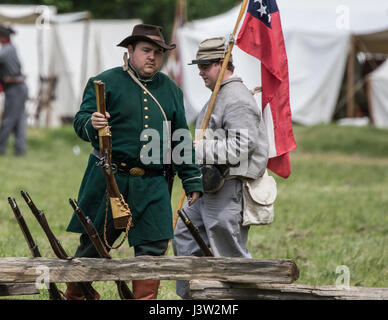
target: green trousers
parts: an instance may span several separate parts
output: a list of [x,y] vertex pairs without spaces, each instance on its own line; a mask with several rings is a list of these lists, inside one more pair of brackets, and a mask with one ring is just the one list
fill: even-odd
[[[142,256],[146,255],[155,256],[160,256],[164,255],[165,251],[167,250],[169,239],[145,243],[134,246],[134,256]],[[98,258],[100,257],[93,244],[90,240],[88,234],[82,234],[80,237],[80,244],[76,250],[75,257],[79,257]],[[107,225],[106,230],[106,240],[111,247],[114,243],[120,236],[123,230],[118,230],[114,228],[113,221]],[[100,237],[105,245],[103,233]],[[107,246],[106,248],[109,252],[110,249]]]

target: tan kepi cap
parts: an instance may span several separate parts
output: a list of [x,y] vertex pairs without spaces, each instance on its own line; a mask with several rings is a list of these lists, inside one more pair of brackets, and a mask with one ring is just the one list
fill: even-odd
[[[192,60],[192,62],[188,65],[199,64],[208,64],[219,60],[224,58],[226,54],[227,48],[226,41],[224,37],[213,37],[215,38],[204,39],[199,45],[198,50],[196,56],[196,60]],[[233,62],[232,61],[232,55],[229,61]]]

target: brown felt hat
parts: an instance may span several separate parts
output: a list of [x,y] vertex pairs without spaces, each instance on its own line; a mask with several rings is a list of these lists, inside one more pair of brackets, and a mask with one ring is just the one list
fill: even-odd
[[171,50],[176,48],[176,44],[169,44],[171,45],[166,44],[162,32],[162,27],[153,25],[143,24],[137,24],[133,29],[132,35],[128,36],[117,45],[125,48],[137,41],[145,41],[153,43],[161,47],[166,50]]

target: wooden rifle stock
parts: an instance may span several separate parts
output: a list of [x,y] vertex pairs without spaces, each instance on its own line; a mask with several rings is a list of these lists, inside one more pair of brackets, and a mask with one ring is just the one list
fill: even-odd
[[[21,229],[30,250],[33,257],[42,257],[38,248],[38,244],[34,241],[27,225],[14,198],[8,197],[8,201],[14,214],[17,221]],[[63,297],[57,287],[55,283],[49,283],[48,291],[50,300],[63,300]]]
[[[76,200],[69,199],[69,203],[70,203],[72,207],[84,228],[95,248],[101,258],[112,259],[98,234],[98,233],[89,217],[87,217],[79,206]],[[115,281],[116,283],[120,298],[124,300],[135,299],[134,295],[124,281]]]
[[[117,229],[129,229],[132,225],[132,214],[128,206],[118,188],[114,175],[112,163],[112,138],[110,128],[111,127],[107,126],[98,130],[100,154],[101,158],[100,164],[107,182],[107,195],[109,199],[112,211],[114,226]],[[97,111],[105,116],[106,114],[105,89],[105,83],[99,80],[94,81],[96,95]]]
[[198,230],[184,211],[183,208],[182,210],[178,210],[177,212],[180,217],[185,224],[197,243],[205,255],[206,256],[212,257],[213,255],[211,251],[204,241],[200,234]]
[[[45,233],[53,250],[55,254],[59,259],[68,260],[74,259],[71,257],[69,257],[59,241],[55,236],[52,231],[42,210],[39,210],[35,205],[28,193],[24,191],[21,191],[21,194],[24,199],[35,217]],[[95,300],[95,294],[94,296],[95,291],[89,283],[78,282],[76,284],[83,294],[87,300]]]

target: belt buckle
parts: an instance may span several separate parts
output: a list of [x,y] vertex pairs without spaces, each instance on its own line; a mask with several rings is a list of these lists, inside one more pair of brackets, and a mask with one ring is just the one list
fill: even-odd
[[143,176],[145,174],[145,170],[141,168],[137,167],[134,167],[129,170],[130,175],[135,176]]

